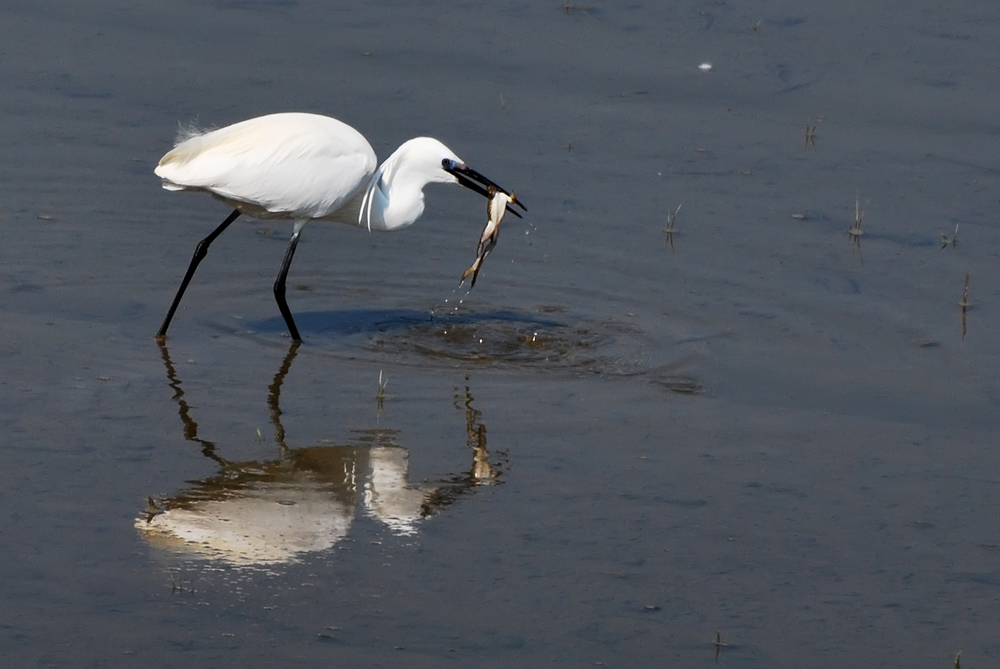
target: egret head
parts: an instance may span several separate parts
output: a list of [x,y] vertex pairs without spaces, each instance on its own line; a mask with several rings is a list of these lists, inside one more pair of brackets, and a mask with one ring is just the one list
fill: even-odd
[[359,216],[359,223],[371,229],[396,229],[410,225],[421,215],[424,209],[423,187],[430,183],[458,183],[488,198],[492,197],[489,192],[490,187],[512,196],[512,202],[525,209],[509,192],[469,167],[439,140],[428,137],[418,137],[403,143],[377,170],[366,193]]
[[[511,193],[475,170],[469,167],[439,140],[429,137],[419,137],[406,141],[385,163],[383,170],[386,174],[385,179],[402,178],[409,178],[421,183],[458,183],[480,194],[488,199],[493,198],[489,191],[491,187],[512,197],[512,202],[524,208]],[[393,172],[400,173],[397,177]]]
[[[442,169],[442,160],[457,163],[462,162],[448,147],[438,140],[430,137],[417,137],[403,143],[386,162],[385,168],[391,169],[400,176],[394,178],[404,178],[425,183],[454,183],[455,179]],[[390,180],[396,175],[388,175]]]

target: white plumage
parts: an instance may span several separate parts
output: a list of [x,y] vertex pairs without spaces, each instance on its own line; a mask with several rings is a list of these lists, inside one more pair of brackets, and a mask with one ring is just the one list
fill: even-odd
[[214,194],[241,211],[258,217],[304,219],[326,218],[337,212],[367,185],[377,165],[375,152],[362,134],[341,121],[320,115],[300,113],[284,113],[255,118],[184,139],[162,158],[155,171],[167,190],[204,190]]
[[405,141],[376,171],[377,156],[367,140],[354,128],[334,118],[308,113],[279,113],[256,118],[206,132],[186,130],[175,147],[164,156],[154,170],[167,190],[206,191],[235,208],[232,214],[197,246],[189,268],[156,337],[162,339],[192,275],[211,244],[241,213],[260,218],[292,219],[295,223],[291,240],[273,289],[275,297],[293,340],[301,341],[285,299],[285,280],[301,231],[309,221],[319,219],[362,225],[371,230],[396,230],[413,224],[424,211],[423,187],[430,183],[459,183],[489,198],[488,188],[508,192],[466,165],[440,141],[426,136]]

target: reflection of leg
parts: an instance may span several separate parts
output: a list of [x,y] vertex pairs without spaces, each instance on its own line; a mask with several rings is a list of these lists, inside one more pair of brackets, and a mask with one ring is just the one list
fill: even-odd
[[190,407],[184,398],[184,393],[179,379],[165,343],[161,341],[159,345],[161,356],[166,367],[168,384],[174,392],[173,399],[177,402],[179,414],[184,428],[183,433],[185,440],[200,444],[204,455],[225,467],[230,466],[228,462],[216,453],[216,445],[212,442],[198,437],[198,424],[190,417]]
[[300,346],[300,342],[294,341],[290,346],[281,366],[275,375],[268,391],[268,402],[271,412],[271,421],[275,429],[275,440],[283,454],[288,450],[285,441],[285,431],[280,420],[281,412],[279,400],[281,387]]
[[170,323],[174,314],[189,283],[202,259],[206,256],[210,245],[240,214],[240,210],[234,210],[212,233],[198,243],[190,264],[172,303],[157,333],[156,338],[162,340],[165,336]]
[[285,298],[286,288],[286,277],[295,252],[301,231],[307,221],[297,221],[287,250],[273,289],[275,298],[293,341],[300,342],[301,338],[293,319]]

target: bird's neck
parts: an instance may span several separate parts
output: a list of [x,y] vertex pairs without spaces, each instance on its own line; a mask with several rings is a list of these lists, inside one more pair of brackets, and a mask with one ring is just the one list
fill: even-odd
[[374,184],[370,191],[361,193],[345,210],[346,215],[352,217],[352,221],[370,230],[391,231],[407,227],[415,222],[424,211],[424,197],[421,185],[416,185],[404,179],[394,179],[388,187],[382,179]]
[[418,186],[406,183],[400,183],[398,179],[390,188],[382,215],[385,229],[392,230],[403,228],[413,224],[421,215],[424,209],[424,196],[422,185]]

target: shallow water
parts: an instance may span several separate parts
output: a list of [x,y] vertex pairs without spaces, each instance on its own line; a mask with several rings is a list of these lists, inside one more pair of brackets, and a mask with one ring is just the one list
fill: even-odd
[[[986,5],[741,3],[496,5],[490,10],[433,3],[342,6],[290,1],[137,6],[14,3],[3,10],[2,243],[3,458],[10,477],[0,493],[4,546],[0,651],[6,666],[545,665],[790,667],[946,663],[988,666],[1000,657],[998,552],[998,252],[994,42],[1000,11]],[[289,279],[289,301],[306,342],[291,348],[269,290],[290,232],[283,223],[241,220],[213,245],[160,348],[152,338],[195,246],[228,212],[207,196],[163,192],[151,170],[183,121],[213,126],[290,108],[331,114],[360,128],[382,158],[410,135],[436,135],[476,168],[518,193],[530,209],[523,222],[509,217],[473,292],[456,288],[485,222],[482,199],[456,188],[428,188],[428,210],[414,228],[387,236],[319,223],[306,228]],[[858,201],[864,235],[849,237]],[[968,272],[970,308],[959,308]],[[679,204],[675,234],[663,233]]]

